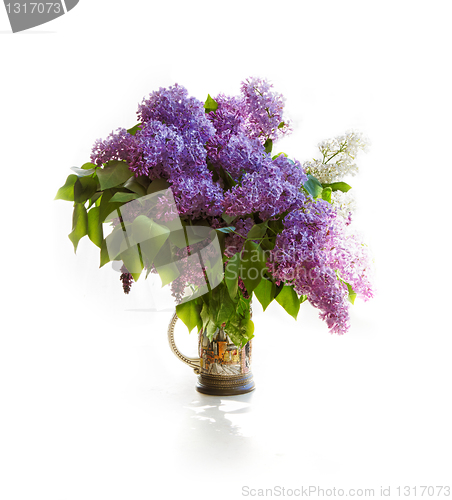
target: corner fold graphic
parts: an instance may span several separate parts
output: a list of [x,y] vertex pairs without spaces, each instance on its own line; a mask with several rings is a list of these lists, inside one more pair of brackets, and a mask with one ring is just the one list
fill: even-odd
[[66,11],[68,12],[74,8],[79,2],[79,0],[63,0],[66,6]]
[[27,0],[23,2],[18,2],[14,3],[9,0],[4,0],[5,8],[10,22],[11,28],[13,33],[24,31],[44,24],[64,15],[65,13],[72,9],[78,4],[79,0],[58,0],[51,2],[32,2]]

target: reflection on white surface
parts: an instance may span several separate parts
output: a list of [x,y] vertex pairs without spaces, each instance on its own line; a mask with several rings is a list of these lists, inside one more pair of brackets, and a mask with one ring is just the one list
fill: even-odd
[[191,404],[186,408],[194,413],[192,417],[196,422],[203,422],[207,421],[215,425],[214,433],[224,431],[228,434],[240,436],[250,436],[250,425],[246,424],[250,422],[252,409],[251,403],[252,393],[248,393],[240,396],[230,396],[229,399],[223,399],[219,397],[214,398],[220,400],[214,404],[205,404],[206,402],[199,399],[193,400]]

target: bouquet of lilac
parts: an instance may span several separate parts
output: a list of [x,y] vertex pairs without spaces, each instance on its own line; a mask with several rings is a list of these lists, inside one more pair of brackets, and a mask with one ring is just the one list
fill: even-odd
[[[359,296],[366,300],[372,296],[370,259],[367,248],[351,230],[352,199],[343,177],[357,173],[355,158],[359,150],[366,150],[366,140],[356,131],[319,144],[321,157],[304,163],[273,151],[274,143],[291,130],[291,123],[283,117],[284,99],[267,80],[251,78],[242,83],[240,96],[209,95],[204,103],[189,95],[185,88],[177,84],[153,93],[138,106],[138,125],[128,130],[121,128],[94,144],[90,162],[74,170],[55,198],[74,202],[73,227],[69,236],[76,251],[79,240],[85,235],[100,248],[101,267],[110,261],[122,261],[121,278],[126,294],[144,270],[159,273],[163,285],[169,284],[176,301],[176,313],[189,329],[203,329],[211,339],[218,327],[224,327],[235,345],[242,346],[253,337],[254,328],[250,313],[250,304],[253,294],[265,310],[274,299],[296,319],[302,302],[307,301],[319,310],[331,332],[342,334],[349,329],[349,305]],[[104,238],[104,225],[109,222],[113,230]]]

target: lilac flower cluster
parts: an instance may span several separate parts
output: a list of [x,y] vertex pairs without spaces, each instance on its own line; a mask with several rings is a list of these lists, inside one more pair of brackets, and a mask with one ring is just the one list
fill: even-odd
[[283,119],[284,101],[284,97],[280,94],[273,92],[272,85],[267,81],[263,81],[257,78],[251,78],[242,83],[241,91],[244,96],[246,117],[246,126],[249,131],[251,137],[255,137],[259,138],[264,142],[268,139],[275,141],[290,130],[289,122]]
[[364,248],[353,235],[347,233],[347,223],[330,204],[322,200],[317,200],[315,204],[308,202],[286,216],[284,220],[284,230],[277,237],[275,247],[272,251],[268,266],[271,273],[277,281],[292,284],[299,295],[307,295],[309,302],[320,310],[320,317],[325,320],[331,331],[340,334],[345,332],[349,329],[348,294],[347,282],[351,285],[354,291],[366,300],[373,296],[369,278],[369,260]]
[[133,277],[128,271],[127,269],[123,264],[120,270],[121,270],[120,281],[122,282],[123,288],[124,293],[127,294],[130,292],[131,286],[133,282]]
[[256,172],[244,174],[241,185],[235,186],[225,194],[224,206],[226,214],[235,216],[243,214],[258,213],[261,220],[266,220],[284,212],[295,208],[307,198],[301,189],[303,182],[307,181],[307,177],[299,162],[292,162],[282,155],[273,160],[267,156],[260,170]]
[[168,181],[172,187],[179,214],[195,218],[222,214],[223,191],[219,185],[212,180],[212,173],[207,166],[207,151],[204,144],[214,135],[215,129],[207,117],[202,102],[189,96],[186,89],[176,84],[172,87],[155,92],[139,106],[138,115],[141,121],[141,128],[133,135],[123,129],[111,134],[106,141],[99,140],[95,144],[90,158],[93,163],[100,165],[114,159],[126,161],[136,176],[145,175],[152,180],[162,178]]

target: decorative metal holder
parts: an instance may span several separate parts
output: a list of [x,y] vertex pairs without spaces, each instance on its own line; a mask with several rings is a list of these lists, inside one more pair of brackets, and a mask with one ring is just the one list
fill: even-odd
[[212,395],[219,395],[223,396],[244,394],[254,390],[255,386],[251,370],[252,340],[240,349],[232,342],[224,328],[217,328],[211,342],[201,329],[198,338],[198,358],[191,358],[184,355],[177,349],[174,338],[174,329],[178,318],[175,312],[168,327],[168,338],[171,350],[182,361],[191,367],[198,376],[196,390],[201,393]]

